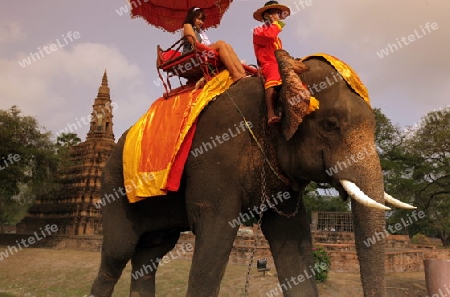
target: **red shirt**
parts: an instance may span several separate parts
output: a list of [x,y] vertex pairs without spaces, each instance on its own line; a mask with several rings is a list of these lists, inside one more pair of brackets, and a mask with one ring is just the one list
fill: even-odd
[[281,26],[276,22],[270,24],[270,26],[266,23],[258,27],[253,30],[253,39],[254,49],[257,60],[259,66],[263,68],[267,64],[273,63],[277,63],[275,56],[274,51],[282,48],[282,43],[278,35],[282,30]]

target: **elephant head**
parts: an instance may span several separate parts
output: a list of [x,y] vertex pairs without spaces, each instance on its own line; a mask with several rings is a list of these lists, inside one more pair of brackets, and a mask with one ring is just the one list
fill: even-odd
[[[360,265],[361,278],[365,296],[386,296],[384,276],[385,242],[383,235],[376,244],[368,246],[364,243],[366,239],[380,233],[384,235],[385,223],[385,202],[401,207],[412,208],[384,193],[383,176],[379,158],[376,150],[374,133],[375,129],[375,120],[370,105],[361,98],[325,59],[313,58],[304,61],[310,71],[297,75],[298,63],[283,50],[278,50],[276,54],[280,70],[284,83],[280,93],[280,101],[283,111],[283,120],[277,145],[280,167],[294,184],[300,181],[312,181],[329,183],[335,187],[343,198],[352,197],[352,206],[356,247]],[[308,100],[292,100],[293,96],[298,96],[300,90],[305,90],[301,82],[308,87],[312,96],[317,98],[320,104],[319,108],[307,115]]]

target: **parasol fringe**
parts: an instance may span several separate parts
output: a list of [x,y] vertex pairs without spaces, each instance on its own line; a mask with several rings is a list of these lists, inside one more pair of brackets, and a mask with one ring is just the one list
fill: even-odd
[[[143,18],[146,22],[148,24],[152,26],[165,32],[172,33],[176,33],[182,28],[182,24],[180,24],[180,28],[176,29],[167,29],[164,25],[156,24],[152,23],[152,20],[147,17],[147,15],[153,15],[149,12],[152,10],[150,6],[151,0],[144,1],[147,4],[136,5],[132,5],[131,2],[133,0],[127,0],[128,4],[130,8],[130,19]],[[213,8],[215,5],[218,9],[218,15],[219,17],[217,23],[212,25],[206,25],[205,30],[212,28],[217,28],[221,24],[221,20],[223,16],[229,8],[233,0],[227,0],[229,1],[221,0],[217,0],[205,8],[203,7],[208,14],[208,9],[215,9]],[[184,10],[174,8],[173,11],[183,12]],[[166,7],[154,4],[155,7],[166,8]],[[217,17],[217,10],[216,8],[213,15]],[[178,25],[169,25],[169,27],[175,27]],[[140,2],[145,0],[136,0]],[[132,14],[134,10],[135,14]],[[179,17],[176,19],[180,19]],[[158,22],[159,20],[155,21]]]

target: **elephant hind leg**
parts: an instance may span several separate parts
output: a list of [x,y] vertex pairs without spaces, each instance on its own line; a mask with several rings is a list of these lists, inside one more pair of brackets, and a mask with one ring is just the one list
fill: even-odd
[[101,263],[99,271],[97,276],[93,284],[91,289],[90,296],[101,297],[111,297],[115,286],[121,275],[123,270],[131,257],[124,258],[120,259],[105,255],[104,251],[102,251]]
[[147,233],[142,236],[135,250],[135,252],[131,260],[132,265],[130,297],[155,297],[155,277],[158,266],[161,266],[169,260],[174,260],[182,255],[178,250],[163,259],[166,261],[160,261],[163,257],[174,248],[181,234],[177,231],[176,232],[162,233]]
[[[100,268],[97,276],[91,288],[90,296],[99,297],[108,297],[112,296],[115,284],[116,284],[120,277],[124,268],[135,252],[135,248],[139,239],[139,235],[129,233],[125,237],[126,232],[124,233],[114,233],[112,234],[106,233],[103,238]],[[120,237],[120,241],[116,239]]]

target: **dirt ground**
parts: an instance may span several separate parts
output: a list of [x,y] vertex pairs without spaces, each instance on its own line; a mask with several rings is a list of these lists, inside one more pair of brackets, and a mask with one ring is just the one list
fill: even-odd
[[[387,297],[402,297],[406,296],[413,297],[423,297],[427,295],[426,292],[425,277],[423,272],[419,272],[415,273],[402,273],[388,274],[386,275],[387,287]],[[320,297],[356,297],[363,296],[362,288],[358,274],[351,274],[335,273],[331,272],[327,281],[318,285]],[[277,284],[276,276],[272,275],[267,275],[264,277],[254,275],[251,279],[250,284],[251,292],[250,296],[268,297],[267,293],[272,289],[275,289]],[[220,290],[222,294],[227,294],[229,290],[224,290]]]
[[[100,253],[68,250],[58,250],[26,248],[0,261],[0,297],[82,297],[88,294],[91,285],[96,275],[100,259]],[[190,265],[190,261],[174,260],[158,269],[157,278],[157,297],[181,297],[185,294]],[[426,296],[425,280],[423,271],[415,273],[407,273],[387,274],[387,296],[392,297],[408,296],[413,297],[422,297]],[[319,284],[320,296],[328,297],[363,297],[359,278],[359,274],[344,274],[331,272],[326,283]],[[231,297],[242,296],[248,267],[242,266],[228,265],[221,287],[220,297]],[[274,270],[264,276],[254,268],[250,275],[250,297],[270,297],[270,291],[277,288],[277,281]],[[113,296],[118,297],[128,296],[131,268],[128,264],[117,284]],[[6,247],[0,246],[0,251],[4,251]],[[278,295],[272,294],[272,296],[282,296],[278,290]]]

